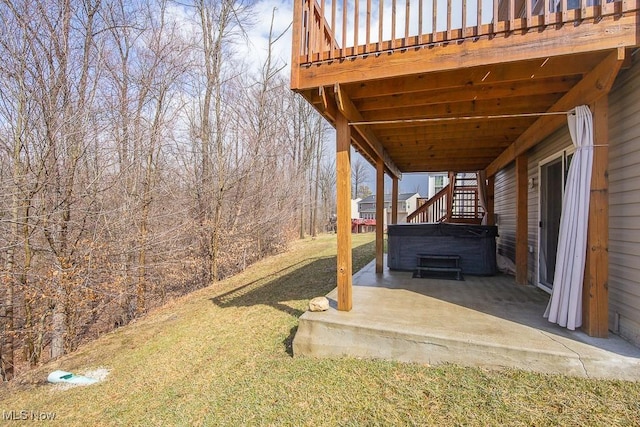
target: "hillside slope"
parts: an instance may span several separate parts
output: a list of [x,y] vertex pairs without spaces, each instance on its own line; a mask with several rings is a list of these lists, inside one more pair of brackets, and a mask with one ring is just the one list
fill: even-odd
[[[319,360],[291,357],[291,341],[299,318],[311,297],[325,294],[335,285],[335,235],[325,235],[317,239],[298,242],[288,252],[262,261],[238,276],[196,292],[153,312],[144,319],[105,336],[56,362],[35,370],[11,385],[0,390],[0,408],[6,421],[6,414],[55,413],[55,425],[384,425],[497,425],[560,425],[564,424],[637,425],[640,421],[640,386],[634,383],[598,381],[542,375],[510,370],[498,372],[447,365],[435,367],[353,359]],[[79,373],[103,367],[110,372],[105,381],[95,385],[65,389],[45,383],[47,373],[57,368]],[[373,235],[354,235],[354,269],[360,268],[374,257]]]

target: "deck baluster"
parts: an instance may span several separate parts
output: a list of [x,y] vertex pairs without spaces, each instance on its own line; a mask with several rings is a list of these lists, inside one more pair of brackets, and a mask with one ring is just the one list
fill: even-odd
[[392,0],[392,12],[391,33],[391,48],[393,49],[395,48],[396,32],[396,17],[397,19],[396,12],[396,0]]
[[359,6],[360,0],[355,0],[354,9],[354,54],[358,55],[358,46],[359,20]]
[[475,35],[478,36],[481,34],[482,16],[482,0],[478,0],[477,3],[477,13],[476,26],[476,30]]
[[343,0],[342,6],[343,8],[343,12],[342,33],[341,56],[341,59],[345,57],[346,38],[347,30],[347,8],[348,10],[347,4],[348,0]]
[[452,18],[452,0],[447,0],[447,19],[446,38],[447,40],[451,40],[451,36]]
[[437,6],[438,0],[433,0],[432,5],[432,35],[432,41],[434,44],[437,40],[437,14],[438,14],[437,10],[438,10]]
[[378,21],[378,51],[379,53],[382,49],[383,33],[384,2],[384,0],[379,0]]
[[418,44],[422,44],[423,43],[422,39],[423,33],[423,0],[419,0],[418,11]]
[[404,39],[403,45],[404,47],[408,46],[409,42],[409,36],[410,14],[410,0],[406,0],[405,22],[405,26]]
[[372,5],[371,0],[367,0],[366,23],[366,40],[365,44],[364,53],[368,53],[370,48],[370,44],[371,28],[371,9]]

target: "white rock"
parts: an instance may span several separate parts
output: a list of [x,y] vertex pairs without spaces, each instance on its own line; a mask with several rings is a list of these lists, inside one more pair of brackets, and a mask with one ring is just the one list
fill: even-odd
[[310,300],[309,305],[309,309],[310,311],[315,312],[325,311],[329,309],[329,300],[325,297],[317,297]]

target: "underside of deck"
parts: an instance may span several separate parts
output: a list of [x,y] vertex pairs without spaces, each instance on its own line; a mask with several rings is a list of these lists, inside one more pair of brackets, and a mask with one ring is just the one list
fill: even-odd
[[[535,3],[510,0],[496,1],[489,16],[497,23],[424,33],[423,28],[414,36],[409,21],[395,32],[406,36],[380,42],[371,42],[380,23],[380,37],[385,37],[381,26],[387,26],[390,12],[372,22],[367,21],[367,35],[358,26],[357,16],[344,17],[343,28],[349,28],[353,38],[338,34],[340,17],[331,19],[331,7],[340,2],[310,0],[300,3],[303,7],[294,23],[291,87],[302,95],[335,126],[337,114],[344,115],[352,129],[353,145],[375,165],[376,159],[383,158],[389,175],[399,177],[401,173],[433,171],[469,171],[486,170],[491,175],[566,122],[562,114],[579,105],[589,105],[607,93],[618,72],[639,44],[638,1],[603,2],[602,6],[568,9],[561,13],[524,12],[524,4]],[[502,13],[507,5],[516,12]],[[475,22],[485,22],[479,16]]]
[[548,322],[543,315],[549,296],[537,288],[516,286],[511,276],[480,277],[467,275],[464,281],[425,279],[412,279],[410,272],[385,271],[384,275],[375,275],[375,263],[371,263],[353,277],[354,308],[348,312],[336,310],[336,290],[328,295],[332,307],[327,312],[307,312],[301,318],[293,345],[295,356],[372,358],[431,364],[446,363],[493,368],[507,367],[546,373],[598,378],[640,380],[640,350],[616,336],[607,339],[591,338],[581,332],[572,332]]

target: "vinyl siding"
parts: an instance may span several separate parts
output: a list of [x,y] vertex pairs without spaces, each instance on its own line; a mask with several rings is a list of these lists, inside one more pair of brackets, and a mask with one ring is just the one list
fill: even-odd
[[609,98],[609,137],[610,141],[609,156],[609,291],[609,325],[611,330],[640,346],[640,63],[636,62],[634,66],[620,75]]
[[[538,263],[537,255],[538,251],[539,197],[539,189],[538,166],[541,161],[572,145],[567,127],[562,127],[548,138],[528,152],[528,178],[533,179],[534,187],[528,189],[528,246],[530,250],[528,256],[528,282],[535,285],[538,281],[537,277]],[[498,231],[500,235],[497,242],[498,252],[515,262],[515,233],[516,203],[515,168],[512,164],[496,174],[495,185],[495,211],[498,216]]]
[[495,177],[494,208],[499,235],[496,242],[498,254],[506,257],[515,262],[515,226],[516,210],[515,185],[515,165],[511,164],[497,173]]

